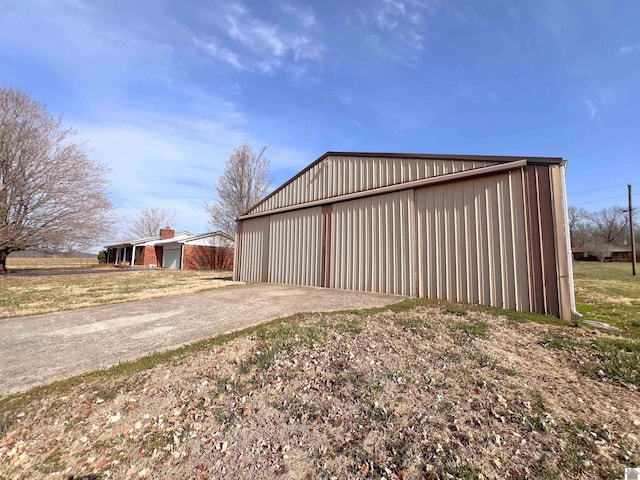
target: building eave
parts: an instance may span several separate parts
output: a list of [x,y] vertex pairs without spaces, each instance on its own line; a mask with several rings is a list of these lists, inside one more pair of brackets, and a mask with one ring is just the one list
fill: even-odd
[[525,160],[532,165],[559,165],[566,161],[560,157],[518,156],[503,156],[481,155],[457,154],[432,154],[410,153],[376,152],[340,152],[330,151],[323,154],[317,159],[277,188],[257,203],[241,214],[238,218],[243,218],[276,194],[324,160],[329,157],[362,157],[385,158],[410,159],[439,159],[453,161],[470,161],[504,163],[509,163],[521,160]]

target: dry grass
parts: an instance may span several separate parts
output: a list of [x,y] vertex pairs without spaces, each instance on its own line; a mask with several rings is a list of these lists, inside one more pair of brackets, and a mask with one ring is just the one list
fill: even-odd
[[19,258],[9,257],[7,260],[7,269],[12,270],[43,269],[68,268],[94,268],[99,266],[97,256],[93,258]]
[[5,437],[0,439],[0,478],[78,478],[87,474],[101,478],[388,478],[621,478],[625,466],[640,465],[640,396],[637,385],[606,373],[607,358],[590,354],[594,344],[619,340],[601,332],[512,320],[483,312],[419,305],[414,301],[387,310],[305,315],[257,329],[218,345],[207,342],[143,371],[84,378],[66,386],[47,388],[0,401],[0,422],[4,417]]
[[52,312],[106,304],[193,293],[233,284],[229,279],[232,272],[224,271],[196,271],[162,270],[150,270],[126,271],[70,275],[48,275],[28,276],[16,275],[0,276],[0,318]]
[[640,276],[631,276],[631,263],[574,262],[574,271],[575,287],[578,311],[584,314],[585,319],[603,322],[619,327],[636,336],[640,337]]

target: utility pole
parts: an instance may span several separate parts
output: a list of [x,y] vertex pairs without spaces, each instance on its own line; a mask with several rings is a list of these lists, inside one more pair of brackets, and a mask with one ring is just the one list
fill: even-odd
[[630,238],[631,242],[632,258],[632,275],[635,276],[636,274],[636,247],[634,227],[633,218],[632,195],[632,185],[628,183],[628,206],[629,218],[630,232],[631,236]]

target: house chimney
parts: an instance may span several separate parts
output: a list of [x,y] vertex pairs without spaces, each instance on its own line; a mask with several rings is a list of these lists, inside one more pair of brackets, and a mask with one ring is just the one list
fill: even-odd
[[176,232],[172,229],[168,228],[164,228],[160,229],[160,240],[169,239],[173,238],[175,233]]

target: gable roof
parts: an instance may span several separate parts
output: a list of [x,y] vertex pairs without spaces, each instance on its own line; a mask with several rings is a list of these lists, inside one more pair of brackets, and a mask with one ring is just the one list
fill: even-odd
[[199,240],[205,238],[219,236],[224,237],[225,239],[233,242],[234,240],[232,237],[221,231],[217,231],[213,232],[209,232],[201,234],[193,235],[187,238],[180,241],[182,243],[188,243],[192,241]]
[[[125,247],[143,244],[151,242],[155,242],[160,240],[160,235],[155,235],[155,236],[126,240],[116,243],[104,246],[106,248]],[[185,231],[175,233],[173,239],[179,237],[192,236],[191,232]]]
[[[445,168],[441,167],[442,173],[434,171],[427,175],[425,164],[454,165],[463,165],[458,169],[452,166],[451,171],[472,170],[494,165],[511,164],[522,161],[532,165],[553,165],[562,164],[565,160],[559,157],[515,156],[501,156],[454,154],[381,153],[371,152],[327,152],[321,156],[242,214],[239,219],[249,215],[256,215],[285,206],[299,205],[342,195],[371,190],[375,188],[408,183],[414,180],[445,175],[452,172],[444,172]],[[410,178],[413,174],[408,174],[408,178],[397,178],[395,171],[390,179],[388,171],[384,174],[385,178],[372,178],[368,183],[359,178],[365,169],[362,165],[334,167],[331,173],[322,170],[323,162],[330,159],[338,164],[350,163],[362,158],[371,160],[372,168],[366,170],[368,175],[375,175],[375,161],[386,161],[386,167],[402,169],[402,165],[422,163],[424,173],[416,178]],[[342,183],[349,183],[350,190],[331,187],[332,192],[328,193],[328,185],[341,175],[352,178],[342,179]],[[305,182],[303,189],[314,190],[314,193],[296,191],[292,192],[298,182]],[[321,193],[316,192],[321,189]]]
[[233,238],[221,231],[209,232],[194,235],[187,231],[175,233],[174,237],[161,240],[159,235],[126,241],[115,244],[105,246],[105,248],[112,248],[138,246],[142,244],[153,245],[165,245],[174,243],[179,244],[184,244],[199,240],[219,236],[230,242],[234,242]]

